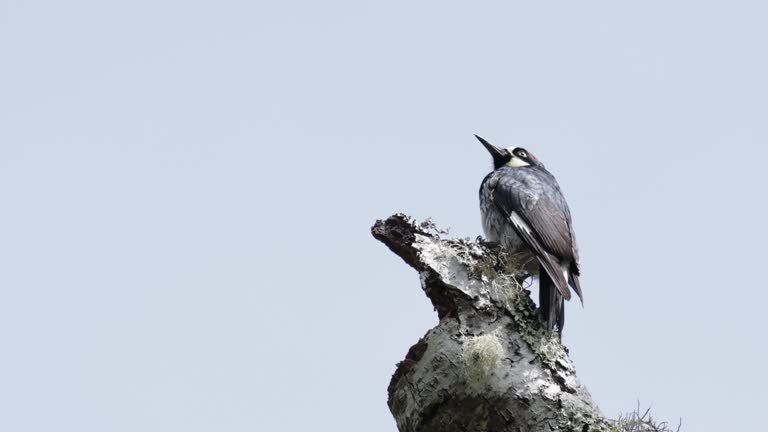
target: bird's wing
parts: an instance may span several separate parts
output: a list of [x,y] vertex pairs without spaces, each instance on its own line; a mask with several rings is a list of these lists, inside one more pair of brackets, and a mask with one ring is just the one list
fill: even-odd
[[573,263],[571,268],[577,275],[580,274],[580,270],[579,257],[578,247],[576,239],[571,220],[571,216],[570,211],[566,202],[561,192],[559,196],[562,201],[562,206],[565,210],[565,216],[568,227],[571,244],[573,259]]
[[575,245],[572,233],[568,208],[562,193],[551,175],[547,177],[533,169],[522,171],[517,171],[525,169],[514,169],[508,175],[500,176],[494,192],[494,202],[503,213],[509,216],[514,212],[529,226],[534,236],[543,249],[563,261],[575,261]]
[[577,243],[572,224],[570,213],[566,204],[565,206],[567,219],[572,243],[573,260],[572,260],[569,268],[570,272],[570,278],[569,282],[579,297],[583,307],[584,299],[580,284],[579,277],[581,273],[580,262]]
[[530,226],[514,211],[510,213],[509,217],[516,231],[529,247],[534,252],[543,268],[556,285],[558,289],[565,299],[570,299],[571,295],[568,288],[568,284],[560,268],[558,260],[544,250]]
[[516,231],[538,258],[545,270],[566,299],[570,298],[568,283],[560,268],[560,261],[575,261],[573,238],[569,221],[567,205],[554,179],[532,170],[516,171],[500,177],[494,192],[494,203],[510,220]]

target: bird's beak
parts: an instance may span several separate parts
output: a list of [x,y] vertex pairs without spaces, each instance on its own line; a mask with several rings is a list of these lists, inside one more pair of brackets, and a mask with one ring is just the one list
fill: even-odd
[[495,166],[503,165],[507,161],[510,156],[508,150],[500,148],[492,144],[483,138],[477,135],[475,136],[482,144],[491,155],[494,161]]

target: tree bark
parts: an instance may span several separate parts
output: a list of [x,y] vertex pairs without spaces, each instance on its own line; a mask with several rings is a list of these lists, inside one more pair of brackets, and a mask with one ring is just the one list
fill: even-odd
[[540,322],[529,292],[519,285],[527,263],[507,254],[497,246],[480,240],[439,238],[442,233],[430,221],[419,223],[401,213],[375,223],[371,234],[419,272],[422,288],[437,310],[439,323],[410,348],[404,360],[399,363],[388,387],[388,404],[401,432],[558,431],[597,432],[615,430],[593,402],[587,390],[577,379],[574,367],[556,334],[547,333]]

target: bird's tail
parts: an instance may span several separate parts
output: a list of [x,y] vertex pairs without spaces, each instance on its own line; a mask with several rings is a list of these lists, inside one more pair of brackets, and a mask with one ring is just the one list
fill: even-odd
[[558,331],[561,335],[564,325],[564,298],[560,293],[555,283],[544,269],[541,269],[539,276],[539,305],[541,318],[547,329],[550,332],[557,326]]

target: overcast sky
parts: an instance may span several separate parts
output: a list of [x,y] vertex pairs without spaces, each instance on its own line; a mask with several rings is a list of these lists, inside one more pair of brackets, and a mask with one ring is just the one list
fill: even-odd
[[607,416],[648,404],[659,418],[683,422],[686,431],[756,430],[764,426],[768,354],[765,332],[766,260],[768,101],[767,6],[757,1],[584,1],[580,2],[334,1],[0,1],[0,430],[17,432],[188,431],[397,431],[386,405],[386,388],[396,363],[437,320],[415,273],[368,234],[374,220],[402,210],[421,219],[430,216],[458,237],[481,234],[477,190],[492,161],[471,134],[479,133],[500,146],[526,146],[556,175],[570,203],[582,255],[585,308],[568,304],[565,338],[581,379]]

